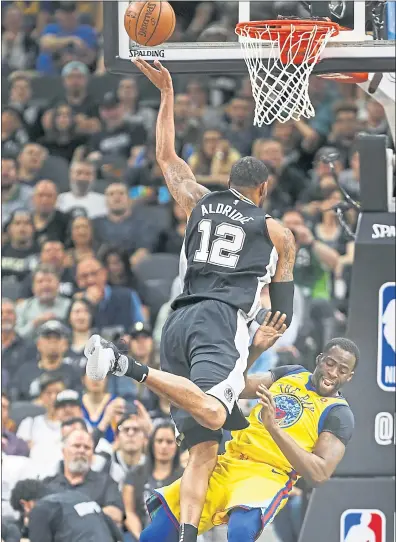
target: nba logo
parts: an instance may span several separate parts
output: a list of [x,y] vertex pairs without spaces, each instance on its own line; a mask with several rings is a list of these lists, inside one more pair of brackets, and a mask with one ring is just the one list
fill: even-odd
[[359,510],[348,510],[343,513],[341,519],[340,542],[386,542],[385,536],[385,526],[386,520],[384,514],[378,510]]
[[385,391],[396,391],[396,371],[395,334],[396,324],[395,320],[396,306],[396,283],[389,282],[382,285],[379,292],[378,338],[377,378],[378,386]]

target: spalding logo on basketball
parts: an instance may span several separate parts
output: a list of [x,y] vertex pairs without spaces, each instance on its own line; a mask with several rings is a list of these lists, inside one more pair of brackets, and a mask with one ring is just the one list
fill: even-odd
[[301,402],[298,397],[288,394],[282,394],[274,396],[274,400],[276,407],[276,419],[279,427],[283,428],[287,428],[295,424],[299,420],[302,415],[303,411],[303,406]]

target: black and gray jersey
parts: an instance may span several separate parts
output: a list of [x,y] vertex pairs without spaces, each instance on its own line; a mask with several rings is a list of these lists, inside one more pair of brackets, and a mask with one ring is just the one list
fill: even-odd
[[193,210],[188,222],[181,254],[180,267],[180,275],[183,286],[183,293],[172,302],[173,309],[205,299],[213,299],[227,303],[244,312],[247,318],[252,319],[261,307],[260,294],[263,287],[270,282],[276,270],[278,254],[269,236],[266,220],[271,217],[247,198],[234,189],[209,193],[201,199]]

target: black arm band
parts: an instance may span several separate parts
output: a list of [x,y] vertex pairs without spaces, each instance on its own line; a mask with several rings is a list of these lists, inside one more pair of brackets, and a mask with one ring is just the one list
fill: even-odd
[[271,282],[269,285],[269,291],[271,303],[271,310],[273,315],[277,311],[286,314],[286,323],[288,327],[292,321],[293,313],[294,285],[293,280],[288,282]]

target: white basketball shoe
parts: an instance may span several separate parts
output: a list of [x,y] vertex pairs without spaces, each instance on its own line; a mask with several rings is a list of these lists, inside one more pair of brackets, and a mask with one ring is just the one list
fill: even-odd
[[112,343],[104,339],[98,335],[93,335],[88,341],[84,349],[84,354],[87,359],[86,369],[86,373],[89,378],[93,380],[104,380],[109,373],[111,373],[117,376],[123,376],[128,368],[128,357],[120,353],[117,347]]

